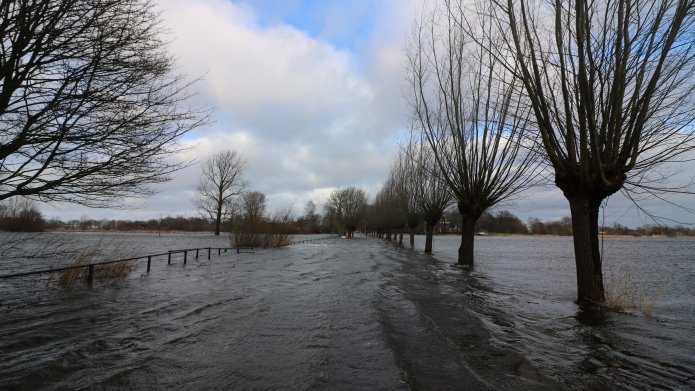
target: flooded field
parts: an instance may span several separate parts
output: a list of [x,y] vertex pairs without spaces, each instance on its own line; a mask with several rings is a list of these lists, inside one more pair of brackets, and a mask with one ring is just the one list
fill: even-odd
[[[360,237],[353,240],[330,239],[277,249],[190,259],[185,266],[178,257],[168,266],[165,258],[154,260],[149,275],[141,263],[128,279],[113,286],[80,287],[64,292],[41,276],[0,281],[0,388],[33,389],[267,389],[631,389],[691,389],[695,387],[695,312],[695,242],[691,239],[606,239],[605,256],[621,276],[627,263],[632,283],[643,288],[645,297],[657,297],[650,317],[622,314],[591,316],[578,312],[575,302],[576,287],[570,238],[504,237],[476,238],[478,265],[471,273],[452,266],[458,244],[457,237],[435,237],[435,255],[431,257],[379,239]],[[111,236],[147,253],[187,247],[227,246],[226,238],[187,234],[120,234]],[[0,261],[0,274],[67,263],[54,258],[23,259],[11,256]],[[73,234],[74,243],[108,240],[93,234]],[[424,239],[417,237],[416,247],[421,249]]]

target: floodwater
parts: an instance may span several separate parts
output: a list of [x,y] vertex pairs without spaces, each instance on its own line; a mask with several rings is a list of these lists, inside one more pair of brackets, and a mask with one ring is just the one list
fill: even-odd
[[[635,314],[584,314],[574,304],[576,289],[571,238],[505,237],[477,237],[477,267],[471,272],[453,266],[459,238],[435,237],[435,256],[420,254],[424,238],[417,237],[415,251],[378,239],[358,237],[353,240],[331,239],[239,254],[230,252],[183,262],[180,256],[167,266],[165,258],[154,258],[149,275],[142,264],[127,279],[111,286],[80,287],[63,292],[45,278],[27,277],[0,281],[0,388],[17,389],[456,389],[695,389],[695,239],[605,239],[604,254],[615,276],[639,288],[652,317]],[[143,254],[180,248],[227,246],[226,238],[189,234],[110,234]],[[5,259],[0,261],[0,274],[62,264],[58,256],[20,259],[5,250]],[[46,234],[63,236],[58,241],[103,243],[103,234]],[[68,251],[54,244],[55,254]]]

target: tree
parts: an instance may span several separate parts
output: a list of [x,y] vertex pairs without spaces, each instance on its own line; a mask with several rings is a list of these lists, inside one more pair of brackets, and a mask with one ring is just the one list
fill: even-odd
[[395,186],[392,183],[392,178],[389,177],[375,197],[374,203],[370,205],[367,211],[366,216],[367,223],[371,230],[375,231],[376,235],[380,237],[386,236],[389,241],[395,229],[402,228],[403,224],[401,213],[400,202],[398,199],[398,193]]
[[496,213],[486,212],[482,214],[476,226],[476,231],[481,231],[512,234],[527,234],[528,232],[527,228],[519,218],[510,212],[505,210],[503,210]]
[[417,24],[409,49],[410,99],[414,116],[414,129],[429,146],[440,170],[441,175],[453,194],[462,218],[461,242],[457,263],[472,267],[474,260],[475,223],[483,212],[504,200],[509,199],[535,183],[539,165],[535,156],[524,148],[528,129],[531,125],[525,104],[518,99],[519,81],[498,59],[476,43],[482,40],[486,46],[498,46],[503,39],[490,33],[493,21],[485,16],[476,21],[474,29],[466,22],[463,0],[453,0],[440,3],[432,9],[424,11],[422,20]]
[[[409,235],[409,244],[412,249],[414,246],[414,240],[415,230],[422,217],[422,212],[417,197],[416,181],[415,180],[416,170],[415,163],[406,151],[401,150],[398,155],[397,160],[391,169],[389,179],[384,186],[391,186],[392,200],[397,207],[400,222],[399,227],[407,228]],[[402,232],[399,237],[400,244],[402,244]]]
[[45,222],[42,215],[33,202],[27,198],[19,197],[15,197],[0,203],[0,230],[6,230],[12,232],[39,232],[44,230]]
[[349,187],[344,189],[338,188],[331,193],[325,205],[327,211],[336,217],[341,230],[346,233],[347,238],[352,238],[354,233],[358,226],[362,217],[367,204],[366,197],[364,191],[355,187]]
[[305,214],[303,219],[305,232],[314,233],[320,233],[319,221],[319,217],[320,217],[317,213],[317,208],[315,203],[311,200],[306,202],[305,209]]
[[[421,142],[416,143],[411,143],[407,150],[407,156],[411,163],[410,178],[415,202],[426,224],[425,231],[426,238],[424,251],[428,254],[432,253],[433,234],[435,225],[439,222],[443,215],[445,210],[451,205],[453,197],[451,192],[447,184],[443,179],[434,156],[429,148]],[[412,245],[412,235],[411,237],[411,247]]]
[[660,166],[687,160],[695,149],[695,101],[692,94],[695,89],[695,33],[695,0],[640,1],[636,0],[596,1],[577,0],[558,2],[518,2],[500,0],[492,10],[499,16],[499,28],[510,36],[507,45],[489,49],[498,58],[508,60],[507,66],[522,81],[528,102],[532,107],[546,160],[554,169],[555,183],[569,202],[574,243],[579,304],[592,307],[605,299],[598,233],[598,213],[602,200],[621,190],[629,196],[638,190],[662,196],[664,191],[675,190],[659,180],[665,178]]
[[8,0],[0,3],[0,135],[0,200],[18,196],[29,196],[45,201],[65,201],[91,206],[113,205],[129,196],[142,196],[154,192],[146,185],[168,181],[171,174],[186,164],[171,161],[171,156],[184,149],[176,143],[182,135],[206,121],[208,113],[181,107],[188,96],[182,78],[172,74],[173,59],[167,54],[153,3],[147,0],[36,0],[32,1]]
[[197,197],[195,202],[198,208],[205,216],[215,223],[215,235],[219,235],[222,220],[230,215],[232,198],[242,193],[246,185],[243,175],[246,164],[244,157],[235,151],[223,151],[212,156],[204,163],[197,191]]
[[241,210],[244,219],[248,221],[259,221],[264,218],[266,210],[266,197],[263,193],[256,191],[247,192],[242,195]]

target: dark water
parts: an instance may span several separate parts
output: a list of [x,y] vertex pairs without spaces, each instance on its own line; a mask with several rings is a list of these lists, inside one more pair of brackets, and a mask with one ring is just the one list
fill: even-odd
[[[695,389],[695,321],[692,307],[695,302],[695,241],[658,239],[613,239],[605,242],[606,259],[614,259],[617,270],[629,261],[633,282],[645,287],[645,293],[663,291],[650,317],[612,313],[599,318],[577,313],[571,241],[567,238],[487,237],[477,239],[478,266],[472,273],[452,266],[458,238],[436,237],[434,258],[381,240],[359,237],[353,240],[334,239],[245,254],[230,253],[167,266],[165,260],[155,261],[149,276],[142,267],[117,285],[60,291],[44,279],[26,278],[0,281],[0,389],[21,389],[471,389]],[[118,237],[162,250],[174,248],[225,245],[225,239],[196,235],[138,235]],[[30,269],[59,260],[30,259]],[[0,263],[0,270],[17,267],[16,257]]]

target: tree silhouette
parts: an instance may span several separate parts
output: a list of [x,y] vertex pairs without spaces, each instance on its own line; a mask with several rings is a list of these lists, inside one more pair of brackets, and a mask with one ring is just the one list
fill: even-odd
[[576,0],[559,2],[518,1],[498,1],[489,11],[497,17],[499,30],[510,36],[506,44],[488,48],[492,56],[507,62],[507,67],[523,82],[526,98],[533,111],[546,159],[554,170],[555,184],[563,193],[570,205],[576,264],[579,304],[591,306],[605,301],[598,235],[598,213],[601,201],[620,190],[633,191],[637,190],[659,195],[663,191],[675,190],[658,181],[664,177],[660,166],[687,160],[695,147],[694,138],[695,106],[693,96],[695,85],[695,0],[640,1],[636,0],[597,1]]
[[498,58],[476,43],[483,41],[485,46],[498,46],[503,41],[502,36],[491,34],[494,20],[483,16],[476,20],[476,27],[472,28],[467,22],[462,0],[446,1],[424,10],[422,20],[417,24],[408,50],[410,83],[410,96],[414,119],[414,129],[429,146],[440,170],[441,176],[450,188],[462,218],[461,243],[458,256],[458,264],[473,266],[475,225],[482,213],[495,205],[514,196],[535,183],[539,165],[533,154],[524,148],[531,123],[526,106],[518,97],[519,79],[506,69]]
[[203,165],[195,202],[198,208],[205,216],[215,223],[215,235],[219,235],[222,220],[231,214],[233,197],[240,195],[246,186],[243,175],[246,164],[244,157],[235,151],[223,151],[212,156]]
[[172,74],[173,60],[166,52],[157,15],[150,0],[42,0],[26,1],[13,0],[0,2],[0,201],[15,196],[28,196],[45,201],[65,201],[91,206],[119,205],[125,197],[146,195],[154,192],[146,185],[168,181],[173,172],[184,166],[172,161],[170,156],[184,149],[176,143],[182,135],[206,121],[207,114],[181,107],[187,97],[181,77]]

